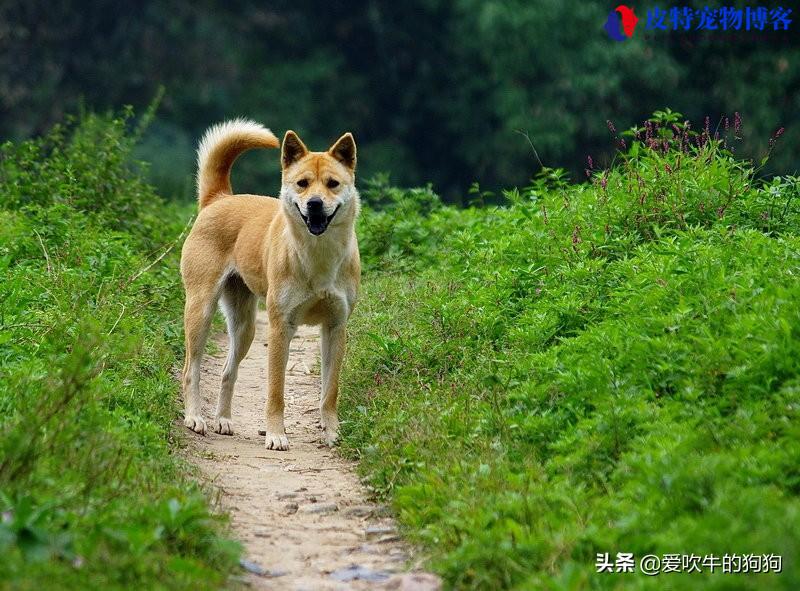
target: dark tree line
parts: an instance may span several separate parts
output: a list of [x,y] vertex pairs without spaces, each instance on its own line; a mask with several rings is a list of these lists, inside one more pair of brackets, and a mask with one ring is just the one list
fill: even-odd
[[[580,175],[588,154],[597,162],[610,159],[614,148],[604,122],[610,118],[622,129],[667,106],[699,123],[708,114],[715,125],[723,115],[743,114],[745,142],[737,149],[750,156],[760,156],[777,127],[788,128],[771,164],[777,172],[795,172],[800,161],[800,47],[796,41],[800,23],[793,23],[788,33],[648,32],[643,29],[647,6],[637,7],[641,21],[633,38],[620,44],[609,39],[602,28],[610,7],[607,3],[570,0],[437,0],[322,2],[315,0],[149,1],[126,3],[98,0],[6,1],[0,4],[0,131],[6,138],[37,134],[83,105],[97,110],[131,104],[142,110],[163,85],[165,94],[156,119],[141,148],[143,158],[153,161],[153,178],[167,192],[189,191],[196,138],[211,122],[240,114],[263,122],[279,133],[292,127],[319,150],[346,129],[355,132],[361,151],[362,173],[389,171],[396,182],[412,184],[432,182],[437,190],[458,199],[473,180],[490,189],[527,182],[539,167],[528,137],[545,165],[565,167]],[[255,183],[277,184],[276,162],[250,154],[239,171],[240,188],[267,190]]]

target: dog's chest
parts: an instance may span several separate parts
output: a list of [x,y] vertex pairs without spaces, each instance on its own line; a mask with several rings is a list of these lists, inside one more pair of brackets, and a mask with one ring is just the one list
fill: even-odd
[[299,268],[300,272],[297,277],[298,281],[311,298],[315,297],[323,299],[329,297],[329,293],[339,291],[342,279],[343,265],[345,258],[340,245],[328,245],[326,241],[313,248],[303,249],[299,254],[300,263]]
[[279,292],[278,304],[291,324],[316,324],[325,323],[334,324],[346,320],[352,305],[341,272],[343,266],[339,263],[335,265],[327,264],[318,264],[306,267],[304,277],[296,277],[294,281]]
[[286,318],[292,324],[318,324],[322,323],[337,324],[345,320],[349,316],[350,306],[346,291],[334,284],[315,284],[313,290],[310,285],[306,286],[295,285],[282,291],[278,303]]

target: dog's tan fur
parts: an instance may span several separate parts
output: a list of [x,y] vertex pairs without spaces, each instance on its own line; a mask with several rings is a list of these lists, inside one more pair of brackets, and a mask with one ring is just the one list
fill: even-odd
[[299,324],[321,325],[322,386],[320,407],[324,441],[332,445],[338,434],[337,402],[339,374],[345,351],[345,326],[355,304],[360,281],[360,260],[354,226],[359,209],[359,198],[355,185],[356,146],[351,134],[346,133],[327,152],[310,152],[294,132],[286,131],[281,152],[282,184],[279,199],[253,195],[231,195],[230,166],[242,152],[250,149],[279,147],[278,139],[267,129],[250,121],[236,120],[209,128],[198,149],[198,194],[200,213],[182,249],[181,272],[186,294],[185,315],[186,356],[183,374],[186,427],[205,435],[206,423],[201,415],[199,383],[201,361],[213,313],[218,300],[226,318],[231,345],[223,373],[214,428],[217,433],[231,434],[231,400],[238,367],[253,341],[258,297],[265,297],[268,320],[268,373],[266,419],[266,448],[289,449],[284,427],[284,378],[290,340]]

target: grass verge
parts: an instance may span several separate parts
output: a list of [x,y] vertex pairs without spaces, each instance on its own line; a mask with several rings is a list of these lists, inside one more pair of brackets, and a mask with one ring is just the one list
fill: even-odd
[[142,179],[141,169],[129,156],[139,133],[128,114],[118,118],[88,115],[37,140],[3,145],[0,151],[0,265],[4,277],[0,287],[0,417],[0,556],[0,579],[4,588],[23,589],[186,589],[216,589],[224,584],[237,563],[239,546],[224,537],[224,521],[210,513],[207,498],[172,452],[175,446],[172,429],[177,413],[177,383],[169,372],[180,352],[181,297],[175,251],[157,260],[180,235],[187,216],[186,208],[165,204]]
[[[799,588],[800,472],[800,182],[795,176],[759,181],[753,163],[737,160],[725,141],[705,131],[694,133],[667,111],[620,140],[619,159],[610,170],[587,170],[588,183],[568,185],[560,171],[546,170],[529,188],[505,192],[505,205],[456,209],[440,205],[429,190],[401,191],[378,181],[364,192],[368,203],[360,228],[367,272],[361,304],[354,317],[344,379],[344,447],[361,460],[362,472],[377,493],[389,497],[408,535],[430,554],[430,565],[457,589],[794,589]],[[782,574],[712,574],[706,564],[701,574],[596,573],[597,554],[668,555],[781,554]]]

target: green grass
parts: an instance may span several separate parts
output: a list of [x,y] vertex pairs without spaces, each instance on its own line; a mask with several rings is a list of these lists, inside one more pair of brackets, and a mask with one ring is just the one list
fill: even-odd
[[[758,182],[753,164],[737,160],[723,143],[663,124],[653,140],[633,140],[610,170],[591,171],[588,183],[569,186],[559,171],[546,171],[529,188],[505,192],[505,205],[457,209],[440,205],[430,190],[401,191],[380,180],[368,186],[360,233],[366,268],[363,296],[353,319],[343,387],[343,447],[361,460],[362,471],[373,489],[391,501],[408,536],[428,553],[430,566],[456,589],[797,589],[800,585],[800,318],[800,182],[793,176]],[[645,554],[775,553],[783,556],[783,574],[596,574],[595,555],[603,552]]]
[[239,546],[225,538],[225,522],[210,512],[206,494],[190,477],[177,455],[173,424],[178,415],[178,385],[171,373],[182,348],[180,326],[182,301],[175,250],[155,265],[149,266],[179,236],[188,216],[187,208],[164,204],[142,180],[140,168],[129,156],[138,135],[127,115],[116,119],[89,115],[36,140],[0,148],[0,346],[0,587],[11,589],[215,589],[224,586],[237,562]]
[[[759,182],[754,164],[737,160],[723,142],[670,127],[674,113],[659,114],[660,128],[629,141],[610,170],[590,170],[588,183],[568,184],[560,171],[546,170],[528,187],[496,196],[474,191],[475,208],[444,207],[430,188],[402,190],[380,177],[367,184],[359,231],[365,270],[363,298],[354,317],[343,385],[343,449],[361,460],[362,472],[375,492],[391,500],[404,530],[453,589],[796,589],[799,585],[800,487],[800,181],[794,176]],[[126,118],[88,116],[34,141],[0,146],[0,479],[0,588],[213,589],[231,586],[240,548],[226,538],[224,519],[211,513],[206,495],[175,454],[178,387],[170,372],[181,355],[181,297],[175,250],[155,261],[181,235],[188,209],[163,203],[145,182],[130,153],[141,132]],[[596,574],[595,555],[606,552],[712,554],[782,554],[784,574],[686,575]]]

